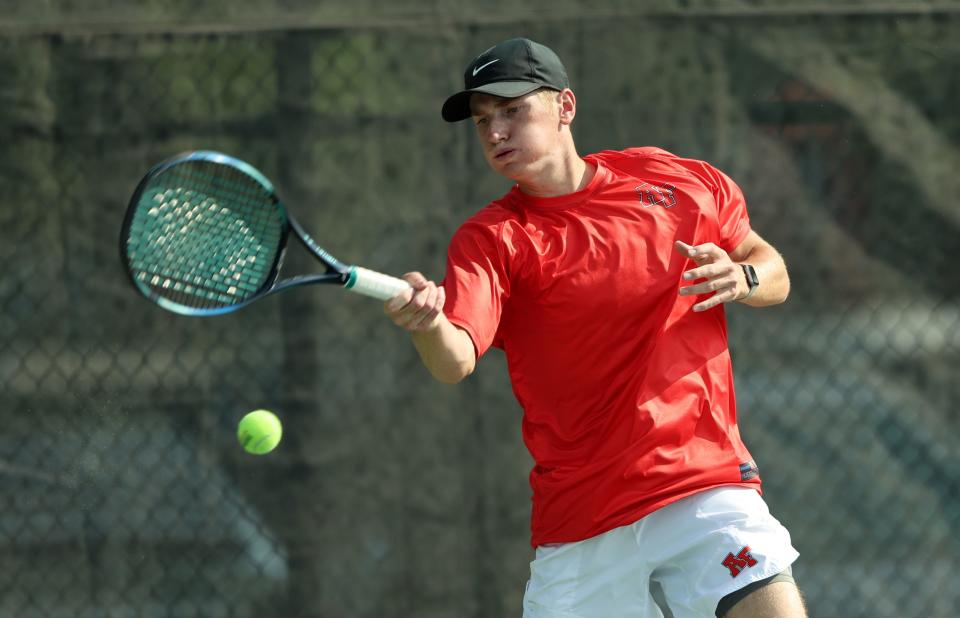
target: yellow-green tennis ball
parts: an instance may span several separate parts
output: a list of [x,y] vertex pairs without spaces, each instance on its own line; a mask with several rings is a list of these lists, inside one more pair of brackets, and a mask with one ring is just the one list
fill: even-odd
[[268,410],[260,409],[248,413],[239,421],[237,437],[240,443],[248,453],[260,455],[271,452],[280,442],[282,435],[282,424],[275,414]]

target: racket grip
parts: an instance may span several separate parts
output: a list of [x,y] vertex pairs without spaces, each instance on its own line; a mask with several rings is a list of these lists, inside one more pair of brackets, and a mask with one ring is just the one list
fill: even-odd
[[411,287],[407,282],[401,279],[363,268],[354,266],[350,271],[345,287],[357,293],[386,301],[402,291]]

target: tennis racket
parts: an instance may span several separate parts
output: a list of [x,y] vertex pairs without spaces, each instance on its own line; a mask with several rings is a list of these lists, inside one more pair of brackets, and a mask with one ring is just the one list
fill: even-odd
[[[232,312],[274,293],[309,284],[336,284],[364,295],[385,301],[410,286],[404,280],[338,261],[313,240],[283,206],[271,182],[252,165],[215,151],[193,151],[170,158],[153,167],[138,184],[125,214],[120,241],[121,257],[137,291],[166,310],[188,316],[213,316]],[[291,230],[304,247],[324,265],[326,271],[279,279]]]

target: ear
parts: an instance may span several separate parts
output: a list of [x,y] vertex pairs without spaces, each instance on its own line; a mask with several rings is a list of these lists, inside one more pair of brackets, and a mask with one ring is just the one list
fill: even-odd
[[576,113],[576,98],[572,90],[567,88],[559,93],[560,113],[560,118],[561,124],[570,125],[572,123]]

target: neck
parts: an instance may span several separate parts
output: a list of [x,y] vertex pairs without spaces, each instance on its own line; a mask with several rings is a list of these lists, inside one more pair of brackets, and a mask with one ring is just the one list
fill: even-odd
[[571,148],[566,154],[557,161],[548,164],[540,174],[529,180],[518,180],[518,187],[522,192],[535,197],[555,197],[569,194],[583,189],[588,185],[596,170],[595,166],[589,165]]

